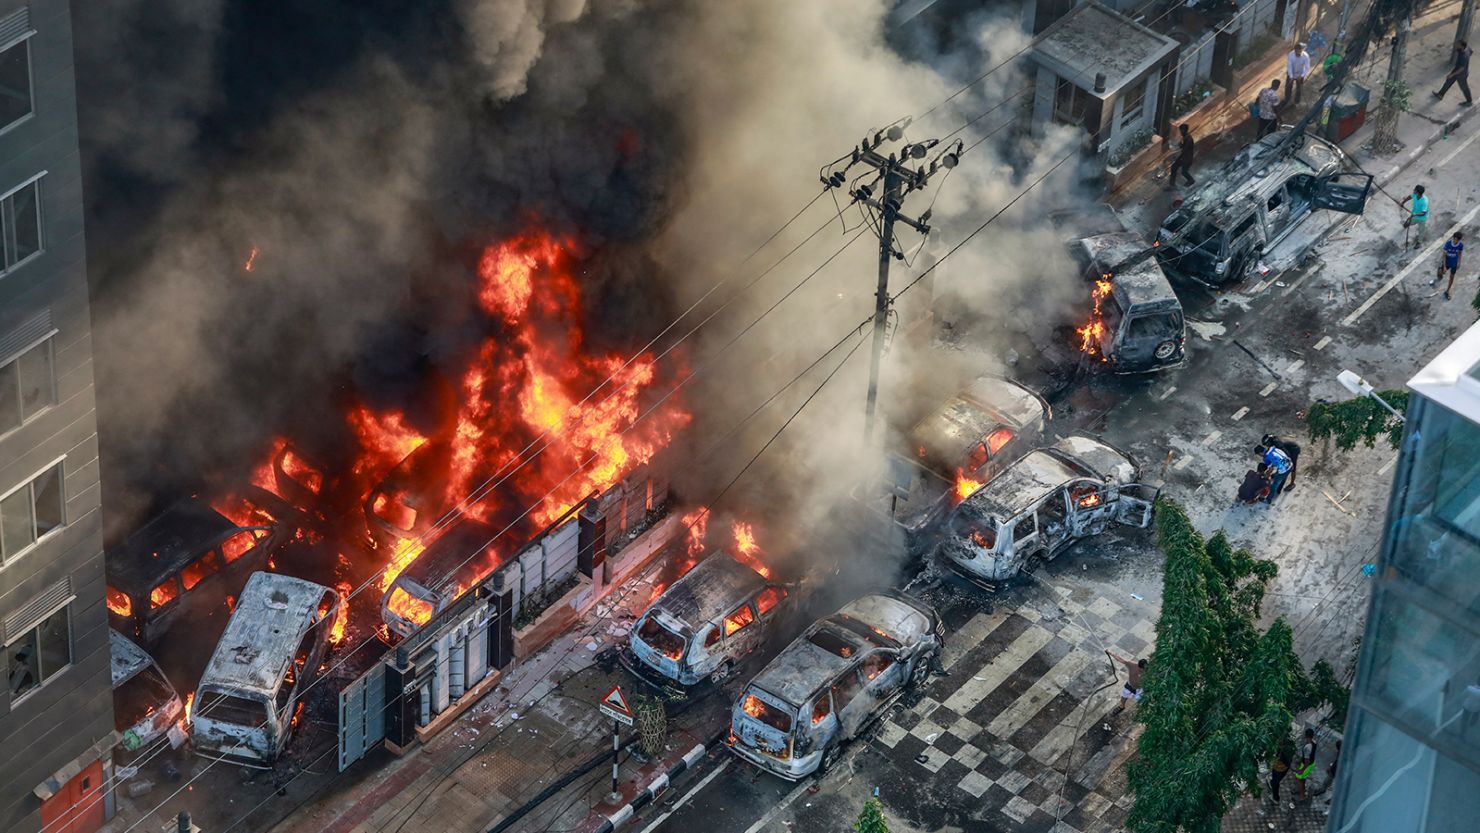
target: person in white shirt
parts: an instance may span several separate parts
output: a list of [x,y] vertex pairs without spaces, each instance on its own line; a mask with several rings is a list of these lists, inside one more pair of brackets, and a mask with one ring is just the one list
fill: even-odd
[[1296,44],[1295,48],[1287,54],[1287,71],[1286,104],[1296,102],[1300,99],[1303,88],[1303,82],[1309,75],[1311,71],[1311,59],[1306,50],[1306,44],[1302,42]]

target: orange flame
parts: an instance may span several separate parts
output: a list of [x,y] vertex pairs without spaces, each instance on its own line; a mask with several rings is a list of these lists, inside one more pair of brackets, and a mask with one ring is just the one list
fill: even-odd
[[702,552],[707,534],[707,525],[709,513],[707,508],[701,508],[685,515],[682,519],[682,524],[687,527],[686,545],[687,555],[695,556]]
[[418,626],[430,621],[434,611],[430,603],[413,596],[401,587],[396,587],[387,598],[387,605],[390,610],[402,618]]
[[340,598],[331,629],[329,638],[331,645],[338,645],[343,641],[348,620],[348,611],[349,599],[352,589],[350,582],[337,582],[336,589],[340,594]]
[[225,598],[225,603],[229,613],[234,611],[236,600],[234,596],[228,594]]
[[764,704],[753,695],[747,695],[742,704],[742,709],[745,713],[754,717],[760,717],[764,712]]
[[963,501],[982,487],[984,483],[967,476],[962,468],[957,468],[956,475],[954,493],[958,502]]
[[[1099,354],[1098,340],[1105,332],[1102,309],[1102,301],[1111,291],[1113,287],[1112,276],[1106,272],[1097,282],[1092,293],[1093,309],[1089,322],[1083,327],[1075,329],[1081,338],[1079,349],[1088,355],[1093,356]],[[1101,356],[1102,361],[1108,361],[1105,357]]]
[[184,719],[187,724],[190,720],[195,692],[192,691],[187,695],[184,706]]
[[244,270],[247,272],[252,272],[254,267],[254,263],[259,251],[258,247],[253,246],[250,251],[249,256],[244,265]]
[[751,524],[737,521],[733,525],[732,530],[735,542],[737,560],[749,566],[768,580],[771,576],[771,570],[759,557],[760,549],[756,541]]
[[131,617],[132,607],[130,598],[124,593],[111,587],[106,587],[106,603],[109,610],[113,613],[123,617]]

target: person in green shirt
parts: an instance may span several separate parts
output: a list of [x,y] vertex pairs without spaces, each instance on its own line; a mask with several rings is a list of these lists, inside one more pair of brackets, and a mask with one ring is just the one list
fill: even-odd
[[1423,245],[1426,235],[1426,224],[1429,217],[1429,202],[1423,185],[1416,185],[1410,195],[1403,200],[1400,206],[1407,206],[1411,200],[1412,205],[1410,215],[1405,224],[1414,230],[1413,241],[1413,248],[1419,248]]

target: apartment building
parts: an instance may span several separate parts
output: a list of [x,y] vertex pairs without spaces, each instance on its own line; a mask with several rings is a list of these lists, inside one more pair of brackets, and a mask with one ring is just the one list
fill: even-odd
[[113,721],[101,527],[99,470],[70,12],[67,0],[0,0],[0,634],[5,672],[0,701],[0,829],[9,833],[88,833],[101,827],[110,809],[104,785],[111,776],[111,751],[117,740]]

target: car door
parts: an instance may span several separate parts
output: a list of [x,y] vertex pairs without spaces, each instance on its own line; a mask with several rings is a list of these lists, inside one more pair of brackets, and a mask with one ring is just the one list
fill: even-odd
[[1040,548],[1051,555],[1067,541],[1071,539],[1068,517],[1067,489],[1055,489],[1048,497],[1037,505],[1036,510]]
[[721,625],[725,647],[724,654],[735,661],[749,654],[757,645],[762,627],[758,625],[754,609],[748,600],[724,616]]
[[1070,534],[1074,538],[1083,538],[1099,534],[1109,525],[1115,510],[1112,491],[1105,483],[1085,479],[1072,482],[1065,487],[1068,497]]
[[1137,483],[1121,485],[1116,502],[1114,519],[1117,524],[1145,528],[1149,526],[1152,518],[1154,503],[1159,492],[1157,488]]
[[1311,201],[1313,208],[1321,208],[1348,214],[1363,214],[1373,183],[1373,175],[1355,172],[1342,172],[1319,178],[1312,189]]
[[1281,183],[1266,200],[1264,213],[1266,225],[1266,239],[1274,240],[1282,235],[1290,224],[1292,214],[1290,202],[1286,184]]
[[789,613],[795,607],[790,601],[790,594],[787,588],[778,584],[770,584],[757,593],[752,602],[759,619],[760,631],[774,633],[779,627],[783,627],[789,617]]
[[1020,556],[1028,556],[1042,549],[1036,512],[1030,509],[1028,513],[1017,520],[1013,528],[1012,537],[1012,546],[1014,553]]
[[906,674],[908,662],[901,662],[897,651],[886,648],[877,648],[865,655],[860,667],[867,693],[877,701],[882,702],[903,688],[907,678]]
[[831,687],[833,709],[840,723],[840,732],[843,738],[851,738],[866,722],[872,711],[872,698],[866,693],[863,679],[860,673],[860,663],[855,663],[835,680]]

